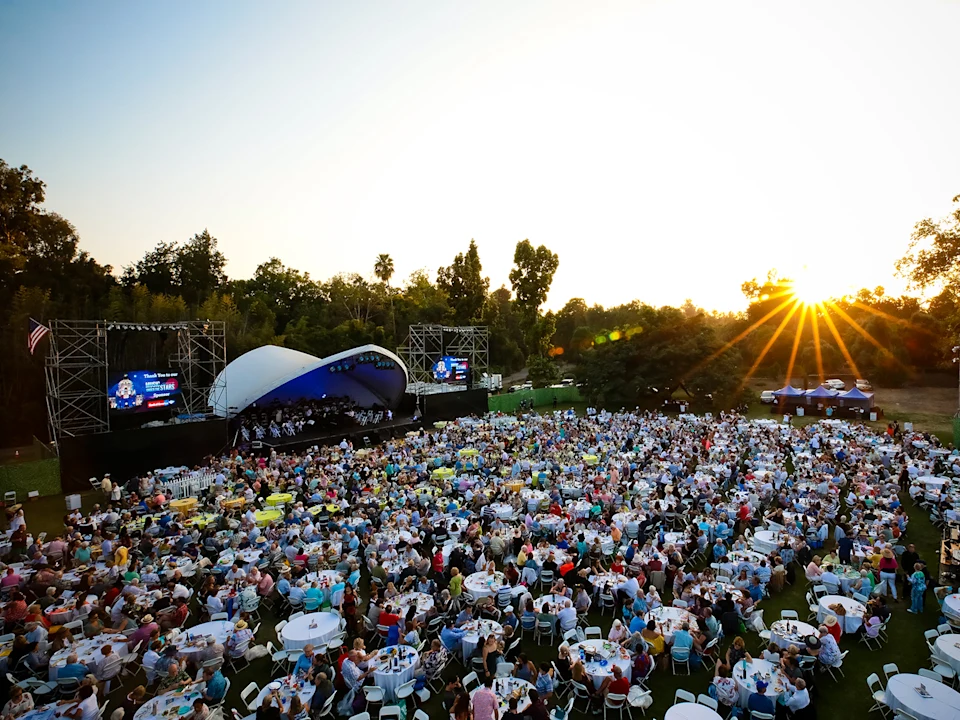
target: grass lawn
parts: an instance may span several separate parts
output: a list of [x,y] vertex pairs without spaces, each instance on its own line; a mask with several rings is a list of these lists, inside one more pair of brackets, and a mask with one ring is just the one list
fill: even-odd
[[[818,676],[816,704],[820,718],[865,717],[872,702],[864,680],[870,673],[877,672],[882,677],[882,664],[895,661],[903,672],[915,672],[918,668],[927,666],[928,652],[922,632],[936,626],[939,613],[931,592],[923,615],[916,616],[905,613],[905,603],[893,603],[894,615],[889,627],[890,642],[883,650],[871,651],[852,638],[841,640],[841,650],[851,650],[842,668],[846,676],[835,683],[826,675]],[[707,671],[701,670],[690,676],[674,676],[668,671],[657,671],[649,681],[655,703],[647,712],[648,717],[661,718],[672,703],[675,690],[680,687],[695,693],[706,692],[711,676]],[[907,502],[910,521],[907,536],[932,568],[937,568],[940,534],[930,523],[926,513]],[[40,499],[25,506],[28,522],[33,532],[46,531],[52,534],[61,531],[65,506],[63,496]],[[781,609],[795,609],[806,619],[805,587],[801,572],[798,584],[761,603],[767,625],[778,619]],[[228,700],[228,706],[241,708],[240,692],[249,682],[256,682],[261,687],[270,680],[270,659],[256,660],[242,672],[229,674],[232,684]],[[536,663],[556,658],[556,646],[538,646],[531,640],[523,642],[522,649]],[[280,647],[273,627],[280,619],[264,609],[262,626],[257,636],[258,643],[270,641]],[[590,611],[590,625],[599,625],[605,633],[609,630],[613,617]],[[432,698],[424,708],[432,718],[446,718],[438,698]],[[103,498],[87,492],[83,497],[83,506],[86,510]],[[750,652],[757,651],[759,638],[751,632],[746,639]],[[469,671],[455,665],[448,673],[463,676]],[[127,692],[142,680],[142,675],[135,681],[125,683]],[[112,708],[123,697],[118,693],[113,693]],[[361,596],[366,596],[366,579],[363,580]],[[193,617],[197,616],[196,602],[193,607]],[[578,707],[577,716],[585,714]]]

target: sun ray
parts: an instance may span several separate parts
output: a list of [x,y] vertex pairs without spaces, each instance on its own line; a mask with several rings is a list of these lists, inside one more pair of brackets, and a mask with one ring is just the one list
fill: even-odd
[[819,303],[811,310],[812,316],[812,326],[817,367],[818,379],[818,385],[823,383],[825,378],[824,373],[821,349],[820,344],[820,338],[818,316],[818,312],[823,310],[823,305]]
[[802,304],[798,299],[793,299],[793,306],[780,323],[773,335],[769,340],[740,383],[741,388],[745,386],[759,366],[767,353],[776,341],[790,320]]
[[835,311],[863,337],[872,344],[886,356],[902,367],[907,368],[904,364],[885,347],[871,335],[841,308],[835,305],[831,307]]
[[859,377],[860,373],[836,327],[833,321],[829,316],[829,312],[825,311],[823,314],[824,319],[834,338],[849,368],[853,371],[855,376]]
[[798,349],[802,335],[806,317],[809,305],[805,303],[801,306],[801,311],[788,365],[786,376],[785,386],[791,384],[793,370]]
[[873,314],[878,317],[922,333],[928,334],[932,337],[939,337],[937,333],[926,328],[921,327],[914,324],[908,320],[896,317],[880,310],[871,307],[857,300],[851,303],[853,306]]
[[690,377],[744,339],[755,330],[773,317],[789,304],[795,301],[792,296],[782,302],[776,307],[726,343],[716,351],[696,365],[683,375],[683,381]]

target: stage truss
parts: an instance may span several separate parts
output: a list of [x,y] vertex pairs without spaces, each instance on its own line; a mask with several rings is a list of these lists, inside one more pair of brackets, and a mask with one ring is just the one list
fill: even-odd
[[468,359],[472,376],[475,382],[489,370],[489,332],[486,326],[411,325],[406,342],[398,348],[398,354],[406,365],[411,383],[435,384],[432,372],[434,364],[443,356],[464,357]]
[[[217,376],[226,366],[226,324],[222,321],[201,320],[147,325],[100,320],[54,320],[49,323],[50,329],[48,351],[45,364],[48,420],[51,439],[56,442],[63,438],[110,431],[110,417],[107,391],[109,385],[108,332],[113,329],[140,330],[176,330],[178,351],[170,361],[181,372],[181,390],[185,413],[201,414],[209,411],[208,398]],[[226,395],[224,386],[217,392]]]

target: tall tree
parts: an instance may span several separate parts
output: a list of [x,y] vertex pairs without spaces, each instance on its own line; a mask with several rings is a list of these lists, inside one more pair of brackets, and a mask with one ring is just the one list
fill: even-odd
[[938,282],[956,287],[960,286],[960,195],[953,197],[954,208],[949,217],[941,221],[926,218],[915,225],[907,252],[897,263],[897,270],[919,287],[927,287]]
[[555,273],[559,264],[558,256],[543,245],[535,247],[526,239],[517,243],[514,256],[514,266],[509,275],[519,311],[526,317],[528,323],[532,324],[538,315],[540,306],[545,302]]
[[382,253],[378,255],[377,259],[374,266],[374,273],[380,281],[389,286],[390,280],[394,273],[394,262],[389,254]]
[[192,306],[198,306],[225,284],[227,279],[224,271],[226,260],[224,254],[217,249],[218,242],[206,229],[201,233],[196,235],[177,250],[177,266],[179,285],[185,300]]
[[454,320],[460,324],[470,324],[479,320],[489,287],[489,278],[482,277],[482,268],[476,243],[471,239],[467,252],[458,254],[450,266],[439,268],[437,285],[446,292],[454,313]]

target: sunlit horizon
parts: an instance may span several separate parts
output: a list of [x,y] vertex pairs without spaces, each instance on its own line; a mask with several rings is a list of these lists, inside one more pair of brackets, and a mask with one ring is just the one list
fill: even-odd
[[424,267],[432,278],[475,238],[492,289],[507,284],[515,243],[526,238],[559,254],[560,264],[545,309],[559,310],[573,296],[608,307],[632,301],[679,306],[688,298],[706,310],[739,311],[748,306],[740,285],[773,269],[790,279],[806,266],[825,286],[802,290],[808,304],[879,286],[898,296],[907,284],[893,273],[917,220],[944,217],[960,187],[960,136],[952,130],[960,99],[948,92],[960,54],[952,34],[960,22],[960,5],[940,2],[813,2],[798,6],[749,2],[722,4],[702,2],[555,2],[355,6],[293,2],[271,7],[249,2],[131,6],[122,3],[10,2],[0,7],[0,70],[9,111],[0,116],[1,157],[12,165],[27,164],[47,185],[47,207],[74,223],[86,251],[118,272],[160,242],[184,241],[206,228],[220,241],[229,277],[248,277],[272,255],[322,281],[341,271],[372,277],[376,256],[388,252],[395,261],[394,285]]

